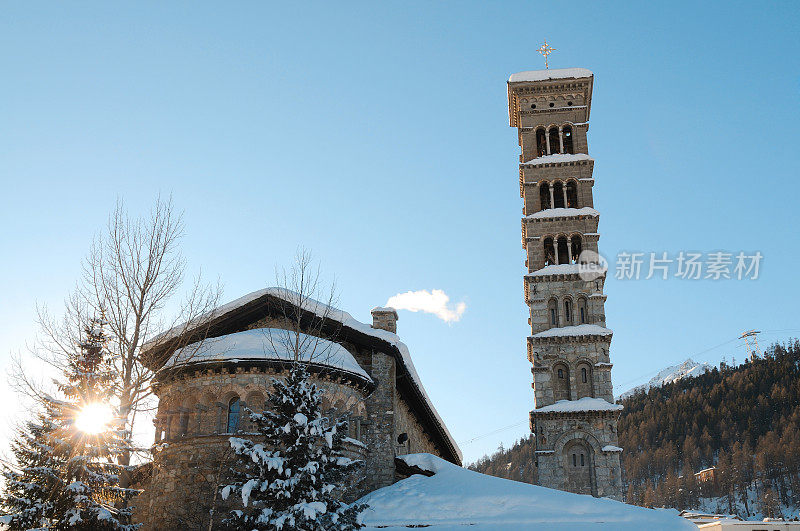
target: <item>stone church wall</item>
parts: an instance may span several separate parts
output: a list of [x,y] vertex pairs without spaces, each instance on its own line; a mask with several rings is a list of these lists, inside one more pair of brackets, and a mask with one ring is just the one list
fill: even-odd
[[[616,444],[616,412],[613,417],[592,414],[579,418],[563,415],[552,415],[537,417],[535,423],[537,443],[536,449],[537,469],[540,484],[546,485],[565,490],[598,496],[617,497],[621,491],[619,452],[603,451],[603,448]],[[589,448],[591,459],[591,482],[587,484],[571,484],[569,455],[565,451],[573,441],[582,442]]]
[[[136,501],[135,520],[146,524],[142,530],[151,531],[182,529],[199,529],[207,526],[209,512],[213,507],[217,514],[226,510],[226,505],[215,497],[219,485],[224,484],[225,464],[231,462],[232,455],[229,449],[230,434],[225,434],[228,401],[236,395],[249,406],[256,408],[262,406],[272,377],[281,377],[272,371],[238,368],[230,371],[208,370],[196,371],[193,375],[161,384],[158,388],[160,400],[156,418],[157,438],[152,466],[149,477],[142,479],[136,487],[146,490]],[[347,385],[327,380],[314,379],[324,391],[323,408],[348,415],[357,422],[366,417],[365,397],[362,392]],[[356,444],[347,444],[346,453],[353,458],[370,460],[364,448]],[[248,430],[248,421],[243,417],[239,425],[244,432]],[[359,435],[355,430],[350,436]]]
[[397,442],[397,437],[403,433],[407,433],[408,439],[404,444],[396,446],[396,455],[402,455],[413,453],[430,453],[436,455],[440,455],[440,453],[431,439],[424,431],[416,416],[403,399],[396,395],[394,406],[395,418],[395,442]]

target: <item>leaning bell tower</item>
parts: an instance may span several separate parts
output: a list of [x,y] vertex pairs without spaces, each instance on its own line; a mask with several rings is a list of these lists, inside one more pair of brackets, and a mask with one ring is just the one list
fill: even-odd
[[617,445],[617,423],[621,406],[614,404],[609,353],[612,331],[606,328],[603,285],[606,277],[606,268],[598,253],[598,213],[593,204],[593,160],[588,154],[587,136],[594,74],[582,67],[523,72],[512,75],[508,82],[509,126],[516,127],[521,150],[519,169],[520,194],[524,201],[522,223],[522,246],[526,253],[527,273],[524,278],[524,297],[529,309],[530,335],[527,339],[527,357],[532,364],[534,407],[530,414],[530,427],[535,436],[535,480],[539,485],[584,494],[621,499],[620,449]]

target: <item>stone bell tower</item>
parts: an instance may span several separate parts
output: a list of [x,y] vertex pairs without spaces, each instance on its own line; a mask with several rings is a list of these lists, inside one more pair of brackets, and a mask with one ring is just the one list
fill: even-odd
[[606,328],[603,287],[607,269],[597,253],[599,212],[593,208],[593,159],[588,156],[587,138],[594,73],[581,68],[521,72],[511,76],[508,82],[509,126],[516,127],[521,150],[519,169],[520,194],[524,201],[522,223],[522,245],[526,252],[525,300],[529,308],[531,335],[527,339],[527,357],[532,364],[534,407],[530,414],[531,429],[535,436],[535,474],[538,485],[585,494],[622,499],[620,449],[617,445],[617,423],[621,406],[614,404],[609,353],[612,331]]

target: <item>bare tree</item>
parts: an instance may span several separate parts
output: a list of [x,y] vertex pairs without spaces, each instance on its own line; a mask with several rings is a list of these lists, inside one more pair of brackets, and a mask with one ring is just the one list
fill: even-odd
[[319,264],[315,262],[310,251],[301,248],[297,252],[291,267],[276,269],[275,276],[276,283],[275,294],[278,301],[278,313],[282,328],[270,329],[265,335],[269,350],[279,358],[284,354],[288,354],[294,362],[325,364],[335,362],[333,348],[335,340],[341,327],[342,312],[336,309],[338,300],[334,281],[328,289],[322,284]]
[[[131,217],[119,200],[104,229],[96,237],[82,265],[82,276],[70,297],[66,300],[63,316],[59,319],[53,318],[44,307],[38,309],[38,321],[41,331],[40,339],[32,350],[35,355],[55,368],[61,368],[67,357],[63,355],[73,349],[77,339],[74,335],[75,324],[97,315],[104,315],[113,340],[109,347],[113,357],[116,380],[115,393],[121,416],[132,433],[138,414],[153,407],[150,383],[155,370],[164,360],[146,360],[142,354],[168,338],[174,345],[182,346],[190,342],[196,342],[204,327],[213,317],[221,291],[219,285],[204,284],[199,275],[186,287],[186,262],[178,246],[185,232],[181,213],[176,213],[172,201],[159,198],[147,217]],[[18,386],[31,388],[30,379],[20,370],[14,375]],[[127,452],[121,458],[121,464],[129,466],[131,454]]]

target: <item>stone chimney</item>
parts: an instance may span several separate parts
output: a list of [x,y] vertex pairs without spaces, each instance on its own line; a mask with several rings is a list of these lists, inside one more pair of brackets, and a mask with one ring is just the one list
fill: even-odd
[[397,334],[397,325],[398,315],[395,309],[390,307],[376,307],[371,310],[373,321],[372,328],[385,330]]

